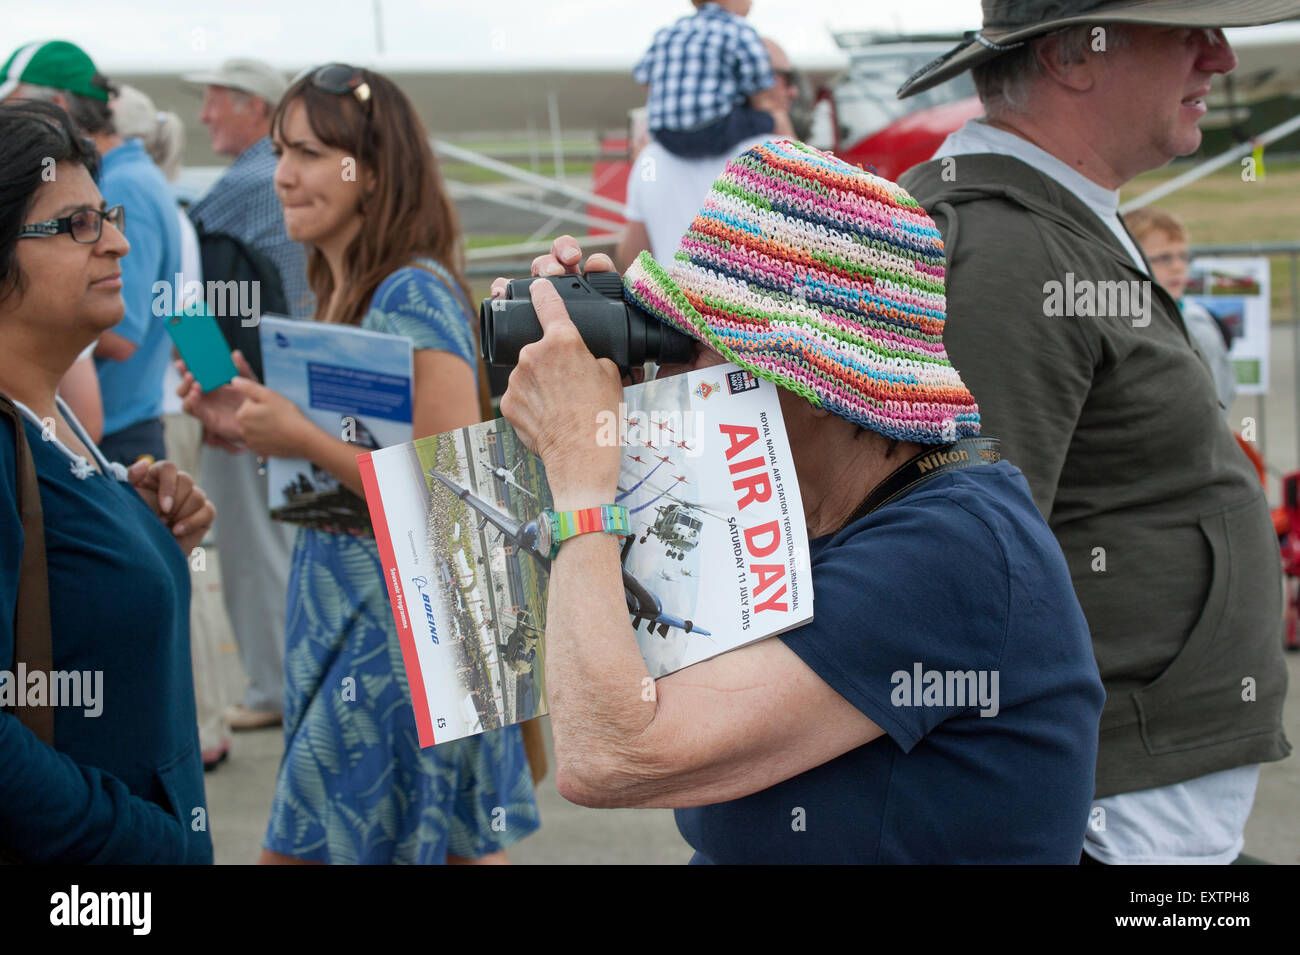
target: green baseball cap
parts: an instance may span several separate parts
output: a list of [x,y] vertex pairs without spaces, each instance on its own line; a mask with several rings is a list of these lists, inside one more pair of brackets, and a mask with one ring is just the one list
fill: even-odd
[[20,84],[49,87],[107,102],[108,90],[91,82],[98,72],[90,57],[79,47],[70,42],[57,40],[27,44],[16,50],[8,59],[0,73],[0,102],[8,98]]

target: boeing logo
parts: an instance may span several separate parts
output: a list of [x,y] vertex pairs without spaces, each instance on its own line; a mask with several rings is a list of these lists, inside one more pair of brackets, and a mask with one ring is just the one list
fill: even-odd
[[412,578],[411,583],[415,585],[422,599],[424,609],[429,630],[430,638],[435,645],[439,642],[430,596],[423,589],[429,585],[427,579],[421,576]]

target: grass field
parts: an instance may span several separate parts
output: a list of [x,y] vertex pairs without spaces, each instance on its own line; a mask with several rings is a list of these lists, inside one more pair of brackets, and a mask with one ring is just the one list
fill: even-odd
[[[440,171],[447,180],[471,184],[487,184],[507,181],[507,177],[488,169],[468,163],[450,162],[442,162]],[[538,162],[538,167],[534,170],[528,162],[515,162],[511,164],[527,172],[532,172],[545,177],[554,177],[556,165],[551,159]],[[591,176],[593,163],[589,161],[566,161],[563,166],[564,176]]]
[[[1266,152],[1264,164],[1265,175],[1252,182],[1243,181],[1241,165],[1229,165],[1159,201],[1156,205],[1179,216],[1188,228],[1192,244],[1230,244],[1254,242],[1300,242],[1300,162],[1270,163]],[[1291,321],[1290,259],[1286,256],[1274,256],[1271,261],[1271,297],[1273,322]],[[1186,170],[1182,168],[1164,169],[1139,177],[1122,190],[1122,201],[1127,201]]]
[[522,244],[531,240],[531,235],[526,233],[515,233],[513,234],[478,234],[465,236],[466,248],[470,249],[490,247],[504,245]]

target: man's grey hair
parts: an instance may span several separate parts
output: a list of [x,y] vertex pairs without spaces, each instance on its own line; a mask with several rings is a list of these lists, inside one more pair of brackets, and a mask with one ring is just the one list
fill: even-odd
[[[25,99],[52,102],[61,95],[67,103],[67,111],[75,126],[85,135],[112,134],[116,132],[113,114],[109,102],[103,101],[64,90],[46,86],[39,86],[25,83],[20,87]],[[110,98],[116,94],[116,88],[104,80],[105,88],[110,92]]]
[[1124,48],[1129,42],[1130,36],[1125,25],[1082,24],[1064,28],[1030,40],[1014,50],[974,67],[972,74],[977,91],[989,119],[1008,112],[1017,113],[1025,111],[1032,88],[1045,73],[1040,56],[1047,46],[1054,45],[1062,62],[1066,64],[1080,64],[1090,55],[1099,55]]
[[263,118],[269,118],[274,112],[274,105],[253,93],[232,88],[227,88],[231,104],[232,111],[238,114],[243,114],[260,106]]

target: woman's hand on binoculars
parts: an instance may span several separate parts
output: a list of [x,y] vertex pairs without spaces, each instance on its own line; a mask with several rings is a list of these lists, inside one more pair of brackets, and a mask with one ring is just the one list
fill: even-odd
[[[530,275],[537,277],[555,276],[580,273],[581,250],[576,239],[568,234],[555,238],[549,254],[536,257],[531,263]],[[581,273],[608,271],[617,271],[611,257],[603,253],[595,253],[589,257]],[[509,278],[499,277],[492,282],[489,295],[493,298],[499,298],[506,294]],[[639,383],[645,379],[645,369],[637,367],[631,370],[631,374],[623,379],[623,385]]]
[[[531,265],[530,274],[534,276],[553,276],[578,273],[581,256],[581,250],[575,238],[569,235],[563,235],[554,240],[550,254],[535,257]],[[615,266],[609,256],[603,253],[596,253],[588,257],[585,267],[580,270],[584,272],[615,271]]]
[[[569,235],[562,235],[554,240],[549,254],[536,257],[531,263],[530,275],[538,277],[580,273],[581,251],[576,239]],[[615,266],[609,256],[602,253],[596,253],[589,257],[583,272],[615,271]],[[499,276],[491,285],[491,298],[504,296],[508,279]]]
[[[508,389],[501,399],[501,410],[525,445],[542,458],[557,510],[611,503],[616,490],[622,452],[617,439],[617,411],[623,392],[617,365],[607,359],[596,359],[586,346],[566,310],[561,297],[550,282],[537,281],[530,286],[530,294],[543,331],[542,339],[524,347],[510,376]],[[579,256],[572,256],[575,269]]]

